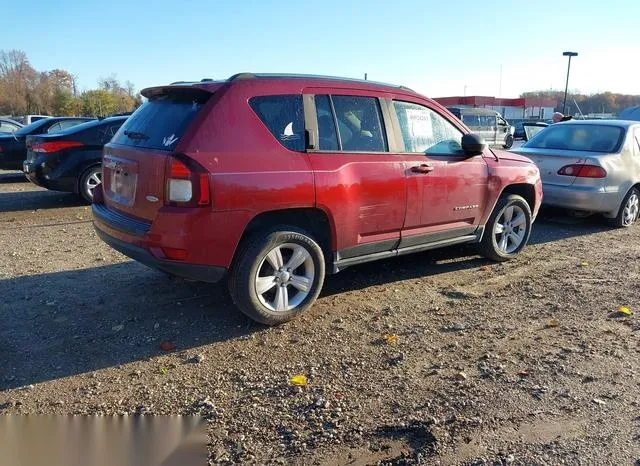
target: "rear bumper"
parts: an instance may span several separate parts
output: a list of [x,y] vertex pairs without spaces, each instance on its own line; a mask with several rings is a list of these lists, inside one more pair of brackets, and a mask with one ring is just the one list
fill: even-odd
[[94,221],[94,227],[99,237],[106,243],[114,249],[127,256],[152,268],[158,269],[170,274],[178,276],[186,279],[214,283],[220,281],[225,275],[227,271],[224,267],[189,264],[175,261],[161,260],[156,258],[148,251],[142,247],[123,241],[110,235],[101,229],[99,221]]
[[37,185],[50,190],[68,192],[77,193],[77,180],[74,178],[67,178],[69,177],[60,178],[45,176],[43,172],[42,167],[40,164],[25,161],[21,167],[28,180]]
[[579,186],[574,185],[568,186],[562,186],[544,183],[543,188],[544,195],[543,202],[544,205],[559,207],[568,209],[609,214],[617,213],[621,201],[619,192],[607,192],[601,187]]

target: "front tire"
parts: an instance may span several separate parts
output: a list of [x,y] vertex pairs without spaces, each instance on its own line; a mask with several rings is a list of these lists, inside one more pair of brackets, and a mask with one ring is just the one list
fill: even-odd
[[529,239],[532,223],[532,217],[529,205],[521,196],[510,194],[500,196],[487,224],[479,248],[480,254],[494,261],[507,261],[516,256],[524,247]]
[[86,169],[81,176],[79,180],[78,192],[84,201],[91,204],[93,200],[93,190],[102,183],[102,169],[101,165],[95,165]]
[[266,325],[277,325],[292,320],[311,306],[319,296],[325,277],[325,259],[321,248],[311,235],[295,227],[281,226],[254,233],[241,247],[234,262],[229,279],[229,290],[234,303],[244,314],[256,321]]
[[513,135],[507,135],[506,139],[505,137],[505,142],[503,146],[504,149],[509,149],[513,146],[514,140],[514,139]]
[[634,225],[638,218],[640,211],[640,193],[637,188],[633,187],[629,191],[622,202],[617,216],[611,220],[612,225],[619,228],[626,228]]

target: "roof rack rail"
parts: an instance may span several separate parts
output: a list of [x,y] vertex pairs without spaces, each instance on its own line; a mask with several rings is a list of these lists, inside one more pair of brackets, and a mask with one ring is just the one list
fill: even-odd
[[215,80],[211,78],[204,78],[199,81],[201,82],[212,82]]
[[230,82],[233,81],[240,79],[253,79],[257,77],[254,73],[248,72],[241,72],[243,73],[238,73],[233,75],[226,80]]
[[189,81],[174,81],[176,82],[171,82],[170,85],[182,84],[189,83]]

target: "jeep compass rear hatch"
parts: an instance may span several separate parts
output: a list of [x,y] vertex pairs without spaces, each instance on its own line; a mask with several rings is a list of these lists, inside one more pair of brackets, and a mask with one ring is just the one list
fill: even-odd
[[[212,86],[205,88],[186,86],[171,86],[144,90],[143,95],[149,99],[124,124],[105,148],[103,158],[103,188],[105,203],[107,207],[149,222],[153,220],[158,210],[166,204],[189,205],[206,197],[208,203],[208,182],[191,161],[182,159],[174,151],[192,123],[196,124],[198,115],[216,88]],[[168,198],[171,191],[176,203]],[[200,178],[207,186],[199,186]],[[177,181],[171,183],[172,178]]]

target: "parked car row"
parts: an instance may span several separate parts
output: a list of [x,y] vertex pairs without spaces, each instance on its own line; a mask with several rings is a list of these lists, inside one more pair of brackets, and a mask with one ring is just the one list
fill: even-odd
[[23,170],[28,179],[35,184],[51,190],[70,192],[78,194],[86,201],[90,203],[93,198],[93,191],[101,183],[102,171],[102,153],[104,145],[110,140],[126,120],[128,116],[121,116],[92,121],[71,127],[65,130],[51,134],[29,135],[26,139],[27,154],[23,166]]
[[102,119],[79,117],[48,117],[40,119],[10,134],[0,136],[0,169],[11,170],[22,170],[30,181],[48,189],[76,193],[86,201],[91,202],[94,188],[100,183],[101,175],[102,149],[105,143],[109,141],[129,115],[119,116]]
[[[521,148],[507,151],[492,148],[466,125],[488,115],[501,128],[497,113],[461,111],[455,115],[434,101],[404,87],[365,81],[298,75],[270,75],[243,73],[222,81],[182,82],[142,90],[147,100],[133,115],[87,122],[54,134],[27,135],[23,169],[31,181],[47,188],[74,191],[93,203],[94,226],[99,237],[113,248],[153,268],[191,280],[215,282],[227,277],[230,294],[239,309],[256,321],[271,325],[288,321],[311,306],[321,291],[326,274],[336,273],[352,265],[457,244],[476,244],[481,255],[498,262],[514,258],[525,246],[542,203],[587,212],[601,213],[619,228],[634,225],[640,212],[640,123],[619,121],[571,121],[540,127]],[[494,141],[507,147],[511,130],[493,132]]]

